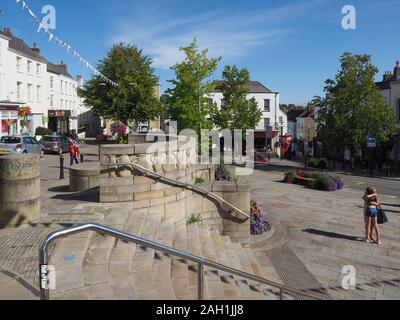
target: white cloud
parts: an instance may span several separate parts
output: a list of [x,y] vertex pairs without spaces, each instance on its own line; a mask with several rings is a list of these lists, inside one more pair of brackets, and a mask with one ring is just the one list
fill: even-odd
[[117,25],[112,29],[116,32],[111,35],[109,43],[122,42],[133,43],[144,49],[147,54],[153,57],[155,67],[162,69],[168,69],[182,59],[182,53],[179,52],[179,48],[189,44],[195,36],[198,40],[201,48],[208,48],[211,56],[221,56],[227,60],[248,54],[252,50],[270,45],[291,31],[283,24],[289,20],[303,16],[312,8],[327,0],[316,0],[314,1],[305,1],[276,8],[250,9],[241,12],[237,7],[224,7],[196,13],[179,13],[179,1],[173,1],[173,4],[166,2],[155,4],[139,3],[133,8],[134,12],[124,19],[113,22]]

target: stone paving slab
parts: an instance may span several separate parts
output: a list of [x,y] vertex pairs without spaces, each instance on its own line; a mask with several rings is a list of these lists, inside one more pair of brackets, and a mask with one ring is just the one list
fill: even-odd
[[[273,248],[282,249],[286,246],[293,250],[303,264],[329,293],[335,299],[346,299],[400,299],[400,266],[399,262],[400,230],[399,198],[381,196],[381,202],[388,205],[383,206],[387,211],[389,222],[381,227],[383,245],[361,243],[364,233],[362,192],[346,188],[337,192],[324,192],[307,189],[301,186],[284,184],[280,182],[283,178],[282,174],[256,170],[252,176],[240,178],[240,182],[251,184],[252,198],[260,203],[267,216],[275,227],[276,222],[280,225],[278,235],[287,232],[286,241],[279,240],[276,234],[268,241],[257,243],[255,248],[257,257],[261,265],[264,257],[258,253],[264,246],[266,250]],[[347,265],[353,265],[356,269],[357,290],[342,290],[341,283],[343,277],[342,268]],[[281,267],[276,267],[277,273]]]

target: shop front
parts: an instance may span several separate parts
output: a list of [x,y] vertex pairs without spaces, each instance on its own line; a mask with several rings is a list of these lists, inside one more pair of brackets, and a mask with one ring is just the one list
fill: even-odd
[[18,106],[14,105],[1,105],[0,103],[0,118],[1,126],[0,137],[15,135],[19,135],[19,128],[18,124],[19,120]]
[[48,113],[48,128],[60,135],[66,135],[66,134],[70,133],[70,125],[71,111],[69,110],[50,110]]

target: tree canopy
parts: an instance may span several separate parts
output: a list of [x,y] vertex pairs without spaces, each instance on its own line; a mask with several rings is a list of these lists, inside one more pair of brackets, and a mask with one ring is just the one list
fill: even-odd
[[154,70],[152,67],[152,59],[143,54],[142,50],[135,46],[121,43],[113,46],[104,59],[98,62],[98,70],[104,75],[118,84],[118,87],[114,87],[106,83],[99,77],[95,76],[86,83],[83,89],[79,91],[80,96],[85,99],[85,105],[89,106],[98,115],[113,120],[122,122],[126,124],[131,122],[138,123],[145,122],[156,119],[160,113],[161,109],[160,104],[154,92],[155,88],[158,83],[158,79],[154,74]]
[[224,103],[219,110],[214,104],[211,112],[213,121],[216,126],[222,129],[228,129],[232,130],[236,129],[240,129],[244,130],[249,129],[254,129],[260,121],[262,117],[262,113],[255,98],[248,99],[250,76],[250,72],[246,69],[239,70],[236,66],[225,66],[223,73],[223,80],[221,84],[221,88],[224,99]]
[[195,38],[189,46],[180,48],[185,55],[185,59],[171,68],[175,73],[175,79],[168,81],[174,86],[166,91],[168,110],[168,114],[171,120],[178,121],[178,130],[188,129],[192,129],[199,133],[201,129],[211,129],[213,125],[209,116],[211,107],[208,98],[213,88],[212,82],[208,79],[215,71],[221,58],[207,58],[208,50],[199,51],[197,40]]
[[389,140],[395,129],[395,116],[393,111],[381,94],[374,81],[376,75],[378,70],[371,62],[371,57],[368,55],[353,55],[350,53],[345,53],[341,58],[341,70],[337,73],[335,80],[327,79],[325,88],[326,98],[317,97],[315,100],[318,108],[318,139],[327,146],[335,146],[342,149],[347,148],[351,151],[353,155],[367,146],[368,138],[369,135],[376,135],[378,144],[384,144]]

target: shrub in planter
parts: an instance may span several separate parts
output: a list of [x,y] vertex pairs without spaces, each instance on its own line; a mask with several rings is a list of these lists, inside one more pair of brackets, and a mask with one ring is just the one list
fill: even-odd
[[293,170],[289,171],[285,173],[285,177],[283,182],[285,183],[289,183],[290,184],[295,183],[297,175],[297,174],[296,170]]
[[215,174],[215,180],[218,181],[233,181],[233,178],[223,164],[221,164],[221,165],[217,167]]
[[310,158],[309,160],[308,158],[307,164],[309,167],[316,168],[318,165],[318,160],[314,158]]
[[314,186],[316,189],[324,191],[329,191],[331,187],[331,186],[334,182],[334,179],[330,176],[327,174],[320,174],[316,176],[316,178]]
[[271,228],[270,224],[267,221],[265,217],[262,213],[260,208],[257,202],[253,201],[251,203],[251,221],[250,226],[252,235],[260,235],[270,230]]
[[319,158],[318,167],[318,168],[322,169],[326,169],[328,167],[328,163],[327,159],[323,158],[321,158],[320,160]]
[[331,192],[337,191],[343,189],[344,185],[344,184],[341,180],[340,178],[334,178],[330,186],[329,191],[333,191]]
[[36,136],[40,136],[53,135],[53,131],[50,129],[42,127],[38,127],[35,132],[35,133]]

